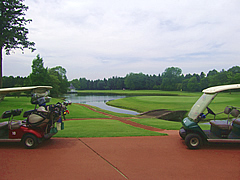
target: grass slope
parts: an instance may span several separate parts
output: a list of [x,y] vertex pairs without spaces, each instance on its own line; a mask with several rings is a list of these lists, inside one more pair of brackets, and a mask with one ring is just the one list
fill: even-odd
[[[137,123],[149,126],[158,128],[162,129],[171,130],[179,130],[182,126],[181,122],[177,122],[164,120],[153,118],[145,118],[143,119],[131,119],[131,121],[133,121]],[[209,130],[210,129],[210,125],[203,124],[199,124],[201,128],[205,130]]]
[[187,110],[187,112],[196,101],[199,97],[200,96],[137,96],[135,97],[129,97],[121,99],[110,101],[106,104],[110,105],[123,108],[134,110],[138,112],[145,112],[151,110],[159,109],[178,110]]
[[65,127],[64,130],[58,132],[54,137],[70,137],[74,138],[87,137],[117,137],[136,136],[158,136],[167,135],[165,134],[164,134],[147,130],[146,130],[128,125],[123,123],[116,120],[80,120],[78,121],[65,121],[64,124]]
[[[110,101],[106,104],[110,105],[123,108],[134,110],[138,112],[145,112],[151,110],[159,109],[178,110],[183,110],[190,111],[190,110],[192,106],[198,99],[201,95],[200,93],[195,93],[195,95],[191,96],[143,96],[129,97],[121,99]],[[228,105],[239,107],[240,107],[239,99],[240,93],[238,92],[232,92],[231,94],[229,93],[219,93],[209,106],[216,114],[224,111],[225,107]],[[216,118],[219,119],[226,119],[227,117],[224,113],[223,114],[217,115]],[[213,119],[213,115],[208,115],[208,119]],[[204,113],[207,114],[206,110]],[[192,92],[191,95],[193,94]]]
[[[31,104],[30,99],[31,101],[31,98],[25,97],[21,97],[17,98],[13,97],[5,97],[3,101],[0,102],[0,113],[9,110],[21,108],[23,109],[23,112],[29,110],[31,110],[35,108],[35,105]],[[81,106],[77,104],[73,104],[67,107],[70,112],[70,114],[67,114],[66,118],[68,119],[77,118],[109,118],[109,117],[96,112],[92,111],[85,107]],[[54,98],[52,98],[51,102],[47,104],[53,104],[59,102],[63,101],[62,100]],[[23,113],[19,116],[14,117],[14,119],[19,120],[23,120]],[[4,121],[2,120],[0,120],[0,121]]]

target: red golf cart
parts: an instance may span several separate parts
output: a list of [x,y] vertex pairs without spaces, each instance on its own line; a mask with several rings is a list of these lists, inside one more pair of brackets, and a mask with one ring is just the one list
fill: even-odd
[[[50,97],[48,97],[49,91],[52,87],[50,86],[32,86],[34,87],[10,88],[6,88],[0,89],[0,94],[4,95],[10,92],[32,91],[31,103],[35,105],[35,109],[24,112],[23,117],[27,118],[24,120],[14,120],[15,117],[21,115],[24,109],[12,109],[4,112],[0,118],[1,119],[7,119],[6,121],[0,122],[0,141],[13,140],[15,141],[18,140],[22,142],[26,148],[34,148],[40,143],[44,140],[50,139],[52,136],[58,132],[57,128],[55,126],[56,122],[63,116],[65,119],[65,116],[68,111],[66,107],[72,103],[66,101],[62,103],[47,105],[45,104],[50,101]],[[63,130],[63,122],[58,122],[62,125]]]

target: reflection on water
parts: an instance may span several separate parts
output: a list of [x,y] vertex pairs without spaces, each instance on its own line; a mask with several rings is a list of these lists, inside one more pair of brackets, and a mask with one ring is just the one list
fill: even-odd
[[73,102],[74,103],[81,103],[90,105],[98,107],[102,109],[103,109],[119,113],[122,113],[134,115],[138,114],[138,112],[122,109],[106,105],[106,102],[112,100],[123,98],[127,97],[126,96],[120,95],[81,95],[81,96],[74,94],[66,94],[65,96],[67,100],[69,100]]

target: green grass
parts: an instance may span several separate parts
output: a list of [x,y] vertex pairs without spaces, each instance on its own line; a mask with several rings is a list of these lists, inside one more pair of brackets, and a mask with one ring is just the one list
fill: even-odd
[[[5,97],[3,101],[0,102],[0,113],[1,115],[4,111],[8,111],[9,110],[22,108],[24,110],[22,111],[26,111],[29,110],[34,109],[35,106],[31,104],[30,99],[31,98],[23,97],[16,98],[14,97]],[[22,120],[24,119],[23,116],[23,112],[20,116],[16,116],[14,119],[18,120]],[[1,118],[0,121],[4,121],[7,119],[2,120]]]
[[159,109],[178,110],[185,110],[189,111],[189,110],[199,97],[200,96],[137,96],[135,97],[129,97],[121,99],[119,99],[107,102],[108,105],[111,105],[117,107],[134,110],[138,112],[145,112],[151,110]]
[[[17,98],[13,97],[5,97],[3,101],[0,102],[0,113],[3,113],[4,111],[21,108],[23,109],[23,112],[27,111],[27,110],[31,110],[35,108],[35,105],[31,104],[30,99],[31,98],[25,97],[21,97]],[[70,114],[67,114],[66,117],[67,119],[78,118],[109,118],[109,117],[96,112],[94,112],[85,107],[81,106],[77,104],[73,104],[68,106],[67,107],[70,112]],[[62,100],[54,98],[52,98],[50,103],[47,104],[53,104],[58,102],[62,102]],[[23,120],[23,113],[20,116],[13,117],[15,118],[13,119],[19,120]],[[2,120],[0,120],[0,121],[4,121]]]
[[109,118],[109,117],[99,113],[93,111],[88,109],[89,108],[84,107],[80,105],[76,104],[72,103],[74,104],[72,104],[68,106],[67,107],[70,113],[66,115],[66,119],[83,118]]
[[34,104],[33,106],[30,101],[32,99],[25,97],[21,97],[17,98],[13,97],[5,97],[3,101],[0,102],[0,112],[2,112],[8,110],[22,108],[24,108],[24,110],[29,110],[34,108]]
[[54,137],[70,137],[74,138],[87,137],[116,137],[137,136],[158,136],[167,135],[165,134],[146,130],[128,125],[123,123],[116,120],[80,120],[76,121],[65,121],[64,124],[64,130],[58,132]]
[[[131,119],[131,121],[133,121],[137,123],[153,127],[162,129],[171,130],[179,130],[182,126],[181,122],[170,121],[164,120],[153,118],[146,118],[142,119]],[[199,124],[202,129],[204,130],[208,130],[210,129],[210,125],[203,124]]]
[[[54,137],[113,137],[136,136],[159,136],[159,133],[146,130],[130,126],[115,120],[108,119],[109,117],[96,112],[94,112],[85,107],[75,104],[68,107],[70,114],[66,116],[67,119],[78,118],[104,118],[104,120],[96,120],[66,121],[64,130],[57,133]],[[192,106],[201,95],[202,93],[171,92],[166,92],[166,96],[158,96],[164,92],[160,91],[123,91],[126,93],[138,95],[142,95],[149,92],[151,96],[141,96],[129,97],[108,102],[109,104],[127,109],[131,109],[140,112],[145,112],[151,110],[158,109],[181,110],[185,110],[189,111]],[[231,94],[227,93],[220,93],[210,105],[209,107],[216,113],[222,112],[227,105],[237,106],[240,107],[239,99],[240,93],[238,92],[232,92]],[[30,98],[24,97],[14,98],[16,97],[6,97],[3,101],[0,102],[0,112],[13,109],[21,108],[25,111],[33,109],[35,107],[30,102]],[[167,121],[153,118],[149,118],[147,119],[134,119],[133,121],[142,124],[162,129],[173,130],[179,130],[182,125],[180,122]],[[101,108],[93,107],[97,110],[121,117],[134,117],[132,115],[121,114],[99,109]],[[52,98],[50,105],[63,100]],[[210,125],[199,125],[204,129],[209,129]],[[225,117],[223,113],[216,118],[221,119]],[[21,115],[14,119],[24,119]],[[178,93],[178,97],[174,95]],[[158,92],[158,95],[154,94]],[[210,114],[209,117],[213,117]]]
[[[110,101],[106,104],[122,108],[134,110],[138,112],[145,112],[151,110],[159,109],[178,110],[183,110],[190,111],[190,110],[192,106],[198,99],[201,95],[201,93],[195,93],[195,95],[191,96],[143,96],[129,97],[121,99]],[[213,101],[209,106],[216,114],[224,111],[225,107],[228,105],[240,107],[239,99],[240,95],[240,93],[238,92],[232,92],[231,94],[227,93],[219,93]],[[221,114],[216,116],[217,119],[225,119],[228,117],[224,114]],[[210,115],[209,114],[208,119],[212,119],[213,117],[214,116]],[[205,113],[207,113],[206,110]]]

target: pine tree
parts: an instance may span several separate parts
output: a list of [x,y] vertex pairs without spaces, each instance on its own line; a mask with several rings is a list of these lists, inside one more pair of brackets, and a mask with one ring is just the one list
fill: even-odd
[[35,43],[33,42],[28,41],[27,34],[28,34],[28,30],[25,26],[32,21],[31,19],[27,19],[23,16],[25,16],[25,11],[27,11],[28,7],[22,3],[25,0],[1,0],[0,3],[0,87],[2,87],[2,72],[3,50],[5,50],[6,55],[10,55],[11,50],[18,49],[19,49],[23,52],[25,48],[29,49],[33,51],[36,49],[34,47]]

